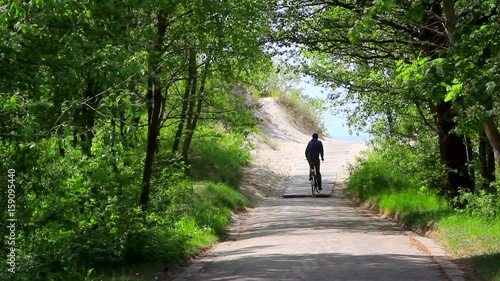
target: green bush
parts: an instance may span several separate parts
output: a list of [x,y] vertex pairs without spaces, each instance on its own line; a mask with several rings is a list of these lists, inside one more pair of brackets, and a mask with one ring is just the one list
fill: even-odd
[[204,197],[215,203],[214,204],[222,206],[227,207],[234,210],[236,209],[240,209],[246,205],[246,199],[239,192],[228,186],[223,184],[213,183],[208,183],[206,187]]
[[376,154],[370,153],[366,160],[360,163],[351,170],[351,176],[347,182],[347,190],[362,201],[369,201],[376,202],[382,211],[394,214],[398,214],[401,221],[420,227],[424,226],[430,221],[435,220],[447,214],[451,211],[450,205],[444,197],[440,196],[433,190],[416,185],[419,181],[414,179],[411,175],[403,173],[385,158]]
[[370,154],[367,159],[352,168],[350,177],[347,182],[348,190],[363,201],[371,199],[378,201],[383,193],[387,193],[396,192],[405,188],[411,184],[407,177],[400,173],[395,169],[391,167],[391,163],[387,162],[384,158],[375,156],[374,154]]
[[487,220],[495,219],[499,216],[500,212],[500,204],[499,195],[494,193],[490,193],[482,189],[478,191],[474,192],[468,192],[462,189],[463,190],[459,190],[459,197],[454,199],[461,205],[463,205],[466,207],[457,211],[462,212],[466,214]]
[[438,189],[446,184],[446,171],[444,165],[440,162],[440,158],[436,157],[439,153],[438,143],[434,136],[422,134],[418,140],[403,140],[398,136],[379,138],[375,138],[376,144],[373,153],[378,155],[386,161],[387,167],[385,168],[395,169],[401,174],[410,176],[416,185],[434,189]]
[[[138,266],[157,263],[163,266],[181,263],[200,248],[206,247],[217,240],[217,235],[222,235],[230,221],[231,210],[242,208],[246,201],[235,189],[241,177],[241,169],[250,159],[245,138],[241,135],[224,134],[214,128],[203,131],[211,136],[201,135],[195,141],[192,171],[195,177],[190,178],[185,175],[186,167],[181,163],[168,161],[158,156],[154,178],[151,184],[151,195],[147,213],[142,213],[138,200],[142,186],[143,152],[132,149],[127,150],[116,144],[112,149],[97,137],[94,142],[93,157],[84,157],[78,147],[65,146],[64,156],[60,152],[54,139],[46,139],[30,146],[5,145],[0,148],[0,156],[7,161],[0,162],[0,171],[6,175],[8,169],[16,169],[17,203],[16,218],[24,223],[18,225],[16,247],[19,267],[15,275],[7,275],[5,249],[2,250],[1,280],[83,280],[89,276],[102,276],[106,272],[125,266]],[[0,200],[0,207],[6,209],[5,195]],[[198,185],[193,180],[206,180]],[[202,187],[195,192],[194,185]],[[6,220],[4,211],[1,218]]]
[[242,167],[248,164],[251,159],[248,149],[249,145],[244,135],[224,133],[216,128],[205,127],[201,129],[198,135],[195,136],[195,143],[193,143],[193,150],[191,158],[191,168],[190,175],[196,180],[208,180],[227,184],[233,187],[239,186],[241,179],[243,175],[242,171]]

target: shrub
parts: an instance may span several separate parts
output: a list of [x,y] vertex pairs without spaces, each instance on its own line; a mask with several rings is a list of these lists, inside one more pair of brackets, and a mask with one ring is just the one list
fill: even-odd
[[401,174],[386,160],[381,157],[378,157],[373,154],[369,154],[367,159],[361,162],[350,171],[351,175],[347,182],[348,190],[361,199],[362,201],[370,199],[378,200],[382,194],[403,189],[410,184],[408,178]]
[[196,141],[193,145],[193,150],[191,162],[191,169],[190,174],[196,180],[208,180],[223,183],[236,188],[240,183],[243,174],[241,169],[244,165],[248,164],[251,158],[247,148],[248,144],[244,135],[240,134],[235,134],[223,133],[219,130],[215,128],[203,128],[196,137]]
[[490,193],[482,189],[476,192],[468,192],[463,189],[459,190],[459,196],[455,200],[459,205],[463,205],[466,207],[457,211],[465,213],[469,215],[484,219],[492,220],[498,217],[500,213],[500,202],[498,194]]

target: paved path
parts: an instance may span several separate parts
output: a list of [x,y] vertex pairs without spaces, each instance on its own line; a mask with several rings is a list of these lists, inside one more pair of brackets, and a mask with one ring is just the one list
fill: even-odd
[[[393,223],[351,205],[340,196],[340,192],[334,192],[332,196],[327,198],[317,198],[307,197],[265,200],[260,206],[252,210],[244,219],[237,221],[229,241],[221,243],[205,257],[188,268],[184,274],[177,277],[175,281],[186,280],[198,281],[219,280],[285,280],[289,281],[304,280],[322,281],[331,280],[350,280],[357,281],[368,280],[393,281],[416,280],[428,281],[447,280],[463,280],[460,273],[448,260],[441,249],[428,239],[417,236]],[[327,154],[324,159],[341,161],[348,151],[339,147],[335,151],[330,144],[326,148]],[[333,170],[341,167],[333,161],[329,165]],[[336,172],[325,169],[325,173]]]
[[[332,193],[336,179],[338,170],[340,169],[345,162],[345,159],[350,150],[350,143],[338,142],[340,143],[323,142],[325,150],[325,161],[321,162],[320,170],[322,175],[322,186],[323,190],[320,195],[328,196]],[[296,169],[288,187],[283,194],[283,197],[288,198],[297,197],[312,196],[309,180],[309,169],[307,161],[303,155],[304,160],[302,166],[296,168]]]

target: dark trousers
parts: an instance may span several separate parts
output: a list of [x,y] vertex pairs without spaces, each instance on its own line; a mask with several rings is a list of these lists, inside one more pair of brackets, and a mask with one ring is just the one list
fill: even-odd
[[309,162],[310,168],[310,169],[315,168],[316,172],[317,179],[318,185],[320,188],[322,185],[321,180],[320,165],[320,161],[318,158],[318,160],[313,162]]

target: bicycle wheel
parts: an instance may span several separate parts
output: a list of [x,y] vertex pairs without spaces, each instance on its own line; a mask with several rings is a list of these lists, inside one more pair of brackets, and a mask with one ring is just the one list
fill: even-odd
[[316,174],[315,169],[311,169],[310,174],[312,179],[311,182],[311,188],[312,196],[315,197],[318,192],[318,187]]
[[312,173],[312,169],[310,169],[309,179],[311,186],[311,192],[314,193],[314,174]]

